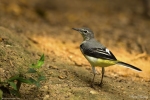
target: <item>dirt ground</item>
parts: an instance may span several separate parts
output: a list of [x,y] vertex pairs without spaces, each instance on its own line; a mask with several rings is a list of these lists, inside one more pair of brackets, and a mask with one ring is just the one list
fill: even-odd
[[[34,86],[24,84],[21,88],[21,96],[20,100],[149,100],[150,98],[150,41],[150,18],[144,16],[144,6],[141,0],[77,0],[73,1],[69,0],[57,0],[53,1],[47,0],[13,0],[9,1],[5,0],[1,0],[0,5],[0,72],[1,80],[6,79],[18,72],[20,68],[23,70],[29,67],[33,63],[38,60],[43,53],[45,54],[45,62],[42,68],[47,78],[42,84],[42,86],[38,89]],[[111,50],[116,57],[118,59],[136,66],[142,70],[142,72],[138,72],[118,65],[111,66],[106,68],[103,87],[98,86],[101,76],[101,68],[97,68],[97,73],[95,81],[94,88],[90,87],[90,83],[93,76],[90,64],[87,61],[80,52],[79,46],[83,39],[79,33],[72,30],[73,27],[77,28],[84,27],[89,27],[94,31],[96,39],[102,43]],[[8,100],[13,99],[19,99],[6,93],[2,98]]]

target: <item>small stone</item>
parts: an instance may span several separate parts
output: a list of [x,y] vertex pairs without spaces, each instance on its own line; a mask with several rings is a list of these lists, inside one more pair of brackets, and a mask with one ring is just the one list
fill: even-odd
[[82,63],[78,61],[75,61],[75,65],[78,66],[82,66]]
[[43,86],[43,89],[48,90],[48,86]]
[[62,75],[58,76],[58,78],[63,79],[67,77],[65,76],[60,76]]
[[123,91],[123,94],[127,93],[125,92],[127,91]]
[[71,55],[68,57],[71,59],[74,57]]
[[91,68],[90,67],[86,67],[87,70],[91,70]]
[[50,65],[49,68],[56,69],[58,69],[58,67],[53,65]]
[[43,99],[44,100],[49,100],[50,95],[49,97],[49,95],[45,95]]
[[117,86],[117,88],[121,88],[121,86]]
[[99,94],[95,91],[91,90],[90,93],[91,94]]
[[1,43],[4,39],[0,37],[0,41]]

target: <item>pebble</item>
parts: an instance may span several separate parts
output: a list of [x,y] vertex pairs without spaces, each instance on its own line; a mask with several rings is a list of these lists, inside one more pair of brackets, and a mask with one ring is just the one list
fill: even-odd
[[49,100],[50,95],[49,97],[49,95],[45,95],[43,99],[44,100]]
[[95,91],[91,90],[90,93],[91,94],[99,94]]
[[67,76],[60,76],[62,75],[58,76],[58,78],[63,79],[67,78],[65,77]]
[[48,86],[43,86],[43,89],[48,90]]
[[58,69],[58,67],[53,65],[50,65],[49,68],[56,69]]

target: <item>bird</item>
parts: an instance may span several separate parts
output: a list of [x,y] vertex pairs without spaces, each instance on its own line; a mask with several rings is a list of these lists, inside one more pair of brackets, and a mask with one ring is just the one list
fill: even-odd
[[102,68],[101,75],[101,79],[99,85],[101,87],[102,87],[104,74],[105,72],[105,67],[108,67],[114,65],[121,65],[135,70],[141,72],[139,71],[143,71],[142,70],[132,65],[119,60],[117,60],[117,59],[114,55],[109,49],[104,46],[94,38],[94,34],[92,30],[89,28],[83,27],[85,28],[72,28],[72,29],[77,31],[81,34],[83,38],[83,42],[80,45],[80,49],[85,58],[86,58],[92,67],[92,71],[94,75],[93,74],[93,78],[91,82],[91,86],[93,87],[93,85],[96,73],[95,67],[100,67]]

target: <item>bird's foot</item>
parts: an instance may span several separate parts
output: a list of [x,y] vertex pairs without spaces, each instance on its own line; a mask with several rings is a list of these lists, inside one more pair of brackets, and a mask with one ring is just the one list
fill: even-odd
[[94,88],[94,86],[93,82],[91,82],[90,87],[93,88]]
[[101,88],[103,85],[102,81],[99,85]]

